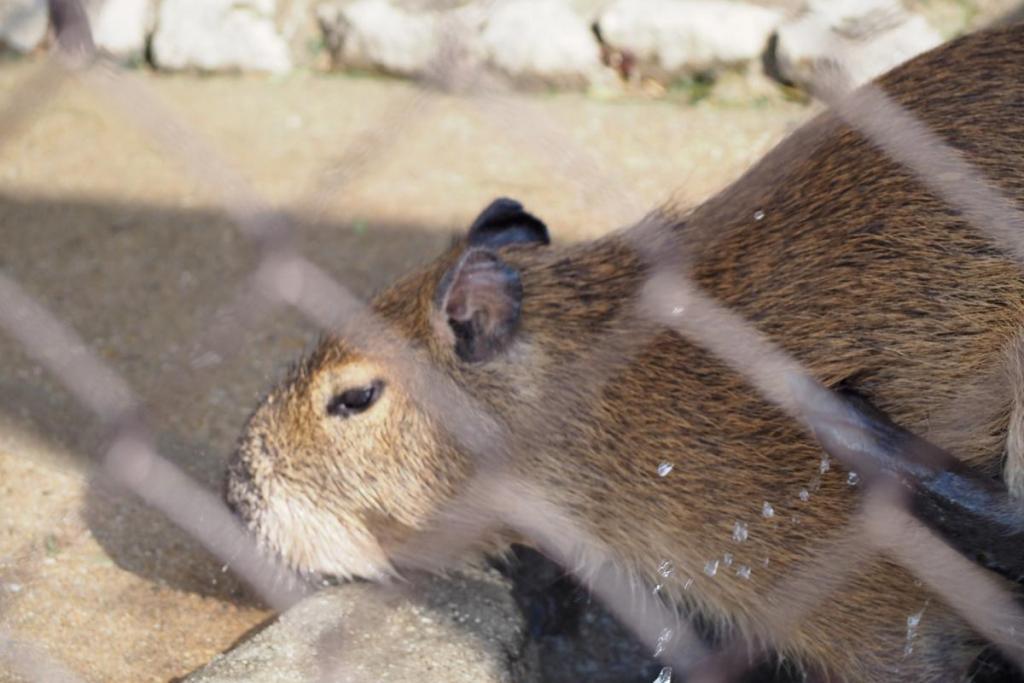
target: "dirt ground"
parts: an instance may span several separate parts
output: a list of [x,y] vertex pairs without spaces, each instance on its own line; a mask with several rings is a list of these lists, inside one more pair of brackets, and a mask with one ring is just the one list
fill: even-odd
[[[72,81],[15,129],[0,129],[0,267],[80,334],[89,348],[122,374],[143,399],[162,452],[203,485],[216,490],[225,458],[258,393],[315,337],[315,330],[291,311],[279,311],[255,328],[238,328],[227,357],[204,356],[212,323],[245,285],[257,254],[220,207],[222,186],[203,176],[213,168],[206,160],[190,169],[177,154],[198,138],[247,178],[262,197],[297,216],[303,252],[363,297],[436,252],[495,195],[513,195],[546,220],[558,241],[591,237],[628,223],[669,197],[686,205],[727,184],[814,110],[776,96],[722,93],[692,106],[684,93],[656,100],[563,94],[488,101],[424,95],[408,84],[380,79],[299,74],[286,78],[166,76],[132,72],[155,98],[192,131],[166,148],[138,128],[138,107],[123,108]],[[95,459],[107,437],[91,415],[5,336],[0,339],[0,634],[55,657],[86,681],[168,681],[194,670],[272,616],[199,546],[156,513],[106,486],[92,486]],[[0,64],[0,107],[38,72],[39,62],[4,62]],[[0,682],[29,680],[1,670]],[[386,134],[366,137],[384,124]]]

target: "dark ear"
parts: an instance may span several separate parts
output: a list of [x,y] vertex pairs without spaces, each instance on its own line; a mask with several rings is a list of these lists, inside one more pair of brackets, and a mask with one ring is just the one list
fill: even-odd
[[467,251],[442,279],[437,292],[437,306],[446,326],[454,338],[454,349],[459,358],[469,362],[481,362],[490,360],[510,344],[518,326],[523,290],[518,273],[502,261],[493,253],[483,249],[474,248]]
[[507,198],[500,198],[495,200],[479,215],[470,228],[468,238],[469,245],[495,249],[511,244],[537,244],[548,245],[550,241],[546,225],[533,215],[525,211],[520,202]]

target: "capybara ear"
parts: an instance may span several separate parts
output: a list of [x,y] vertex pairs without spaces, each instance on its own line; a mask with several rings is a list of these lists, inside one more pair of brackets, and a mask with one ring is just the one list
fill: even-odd
[[521,203],[515,200],[505,197],[496,199],[480,213],[469,229],[468,244],[472,247],[484,247],[495,249],[511,244],[535,244],[548,245],[550,241],[546,225],[535,216],[525,211]]
[[513,340],[519,322],[523,289],[518,272],[505,263],[494,253],[485,249],[470,248],[441,279],[436,298],[440,315],[453,336],[454,352],[461,359],[468,362],[483,362],[491,359],[503,351]]

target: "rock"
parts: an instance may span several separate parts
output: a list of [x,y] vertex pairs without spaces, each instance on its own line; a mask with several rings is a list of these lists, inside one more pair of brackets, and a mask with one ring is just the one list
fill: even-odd
[[318,18],[335,66],[373,70],[400,76],[418,76],[425,73],[437,54],[439,16],[437,12],[408,10],[385,0],[358,0],[350,4],[337,3],[322,5],[318,8]]
[[94,41],[98,49],[119,60],[129,62],[135,62],[143,59],[147,41],[154,28],[155,20],[155,0],[105,0],[105,2],[88,5]]
[[536,651],[511,595],[509,583],[495,573],[478,571],[445,579],[417,577],[410,583],[389,588],[368,584],[348,584],[324,590],[296,605],[270,626],[185,679],[185,683],[296,683],[318,680],[352,683],[381,680],[395,683],[518,683],[536,680]]
[[513,594],[526,618],[531,633],[537,642],[542,681],[586,681],[590,683],[622,683],[626,681],[653,681],[662,667],[652,655],[652,650],[613,618],[565,569],[534,550],[515,545],[506,572],[514,582]]
[[592,82],[604,69],[599,45],[593,32],[581,16],[564,0],[507,0],[498,4],[486,20],[480,38],[482,51],[489,64],[519,83],[578,87]]
[[30,52],[41,45],[46,35],[48,26],[48,15],[47,0],[1,0],[0,5],[0,46],[21,53]]
[[852,85],[859,85],[876,77],[905,61],[940,44],[942,37],[922,16],[908,12],[898,0],[811,0],[801,16],[779,27],[771,59],[779,79],[811,89],[824,68],[842,64]]
[[692,75],[725,66],[742,65],[760,57],[770,36],[782,19],[782,12],[746,3],[721,0],[616,0],[601,13],[597,22],[597,30],[606,49],[619,56],[622,63],[629,64],[629,72],[652,77],[664,82],[679,76]]
[[289,71],[292,64],[287,45],[277,30],[274,20],[276,8],[275,0],[162,0],[152,47],[153,61],[157,67],[170,70],[195,69],[206,71],[231,70],[248,70],[281,73]]
[[599,46],[587,23],[566,0],[506,0],[489,7],[484,3],[438,8],[417,7],[414,3],[389,0],[358,0],[350,4],[336,3],[319,6],[318,14],[327,45],[337,67],[365,69],[401,76],[422,76],[440,63],[439,58],[453,60],[458,57],[458,66],[485,64],[522,85],[583,86],[601,77],[604,71]]

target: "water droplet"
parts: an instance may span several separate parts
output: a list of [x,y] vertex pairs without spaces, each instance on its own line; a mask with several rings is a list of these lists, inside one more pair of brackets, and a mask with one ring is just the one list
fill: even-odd
[[823,474],[827,473],[830,469],[831,466],[830,461],[827,455],[820,460],[819,469],[819,473]]
[[672,673],[671,667],[664,667],[660,672],[657,677],[652,683],[671,683]]
[[663,587],[663,584],[659,583],[654,586],[652,590],[652,595],[656,596],[659,595]]
[[731,566],[733,562],[733,556],[729,553],[724,553],[722,562],[726,567]]
[[772,518],[775,514],[774,508],[769,502],[765,501],[762,506],[762,516],[767,519]]
[[674,306],[671,311],[673,316],[681,316],[685,311],[685,306]]
[[674,470],[674,465],[667,462],[663,462],[658,465],[657,472],[660,477],[665,477]]
[[222,573],[226,573],[229,569],[229,565],[228,564],[224,564],[220,569],[221,574]]
[[758,210],[754,212],[753,216],[755,220],[756,221],[760,221],[764,219],[765,217],[765,212],[762,210]]
[[810,497],[810,492],[806,489],[802,489],[799,493],[799,497],[801,501],[807,502]]
[[847,481],[847,485],[854,486],[858,485],[860,478],[858,473],[854,471],[848,472]]
[[23,588],[22,584],[16,583],[10,583],[5,586],[6,590],[12,593],[19,593]]
[[685,590],[689,590],[691,586],[692,586],[694,582],[694,578],[688,578],[685,582],[683,586],[684,591]]
[[923,615],[924,609],[916,613],[908,616],[906,622],[907,626],[906,635],[906,644],[904,650],[904,657],[909,656],[913,651],[913,641],[917,634],[917,630]]
[[746,580],[749,580],[751,575],[751,568],[746,565],[739,565],[736,572],[737,576]]
[[659,635],[654,653],[655,658],[659,656],[665,652],[666,646],[672,638],[674,632],[669,628],[664,628]]
[[741,543],[747,540],[748,536],[748,525],[737,520],[734,525],[732,535],[733,540]]
[[714,577],[717,573],[719,565],[719,561],[716,559],[710,560],[705,564],[704,571],[705,574],[710,577]]
[[664,578],[668,578],[673,574],[674,570],[673,566],[671,562],[667,560],[660,562],[658,569],[658,574]]

